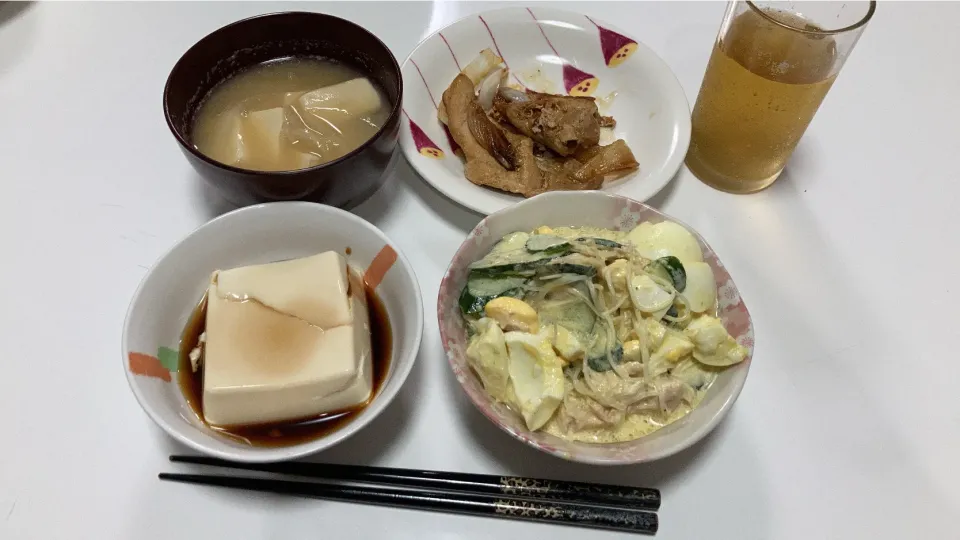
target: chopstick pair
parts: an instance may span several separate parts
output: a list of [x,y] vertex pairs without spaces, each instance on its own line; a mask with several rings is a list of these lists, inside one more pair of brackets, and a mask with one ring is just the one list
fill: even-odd
[[[659,526],[656,511],[660,506],[660,492],[655,489],[517,477],[421,470],[296,462],[280,463],[236,463],[209,457],[173,455],[169,458],[173,462],[212,466],[371,485],[363,486],[331,482],[310,482],[275,479],[193,474],[160,473],[159,478],[164,480],[342,501],[552,523],[648,534],[655,534]],[[405,489],[392,489],[384,486],[398,486]]]

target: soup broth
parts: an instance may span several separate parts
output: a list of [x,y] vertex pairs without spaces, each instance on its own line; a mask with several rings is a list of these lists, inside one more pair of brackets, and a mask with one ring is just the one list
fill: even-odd
[[215,87],[200,105],[193,123],[192,142],[197,150],[216,161],[241,168],[264,171],[295,170],[319,165],[344,156],[374,136],[387,119],[390,109],[388,100],[377,86],[351,66],[321,58],[287,58],[258,65],[243,71]]

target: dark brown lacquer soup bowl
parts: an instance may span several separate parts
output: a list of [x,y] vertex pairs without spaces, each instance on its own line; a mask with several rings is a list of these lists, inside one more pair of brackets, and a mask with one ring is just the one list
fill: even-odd
[[[163,96],[163,105],[166,122],[188,160],[202,178],[217,188],[228,201],[240,205],[271,201],[307,200],[345,208],[354,206],[374,193],[383,183],[392,165],[397,143],[402,97],[401,73],[397,60],[384,43],[370,32],[352,22],[325,14],[302,12],[284,12],[253,17],[230,24],[211,33],[192,46],[177,62],[167,80]],[[375,135],[353,151],[338,159],[309,168],[291,171],[267,172],[240,168],[218,162],[200,153],[195,147],[191,138],[194,119],[201,103],[215,86],[246,68],[272,60],[300,56],[323,57],[349,65],[378,84],[387,99],[390,110],[387,120]]]

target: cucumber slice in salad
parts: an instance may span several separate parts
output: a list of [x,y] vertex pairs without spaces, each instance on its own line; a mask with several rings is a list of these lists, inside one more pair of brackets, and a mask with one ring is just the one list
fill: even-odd
[[687,278],[685,268],[679,259],[674,256],[666,256],[653,261],[647,269],[648,272],[671,282],[678,292],[683,292],[686,287]]
[[526,278],[504,276],[506,277],[471,277],[463,290],[459,299],[461,310],[466,314],[472,314],[481,313],[488,302],[498,297],[504,296],[519,297],[523,295],[523,287],[527,282]]

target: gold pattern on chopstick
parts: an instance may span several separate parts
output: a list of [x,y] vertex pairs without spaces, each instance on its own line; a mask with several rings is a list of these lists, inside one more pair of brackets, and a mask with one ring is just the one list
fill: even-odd
[[502,490],[505,494],[514,494],[520,491],[531,492],[529,491],[544,492],[548,492],[553,488],[550,482],[531,478],[515,477],[501,477],[500,482],[503,487]]
[[534,517],[541,518],[558,519],[563,517],[560,507],[546,505],[532,502],[522,501],[496,500],[495,505],[495,512],[499,514],[523,517]]

